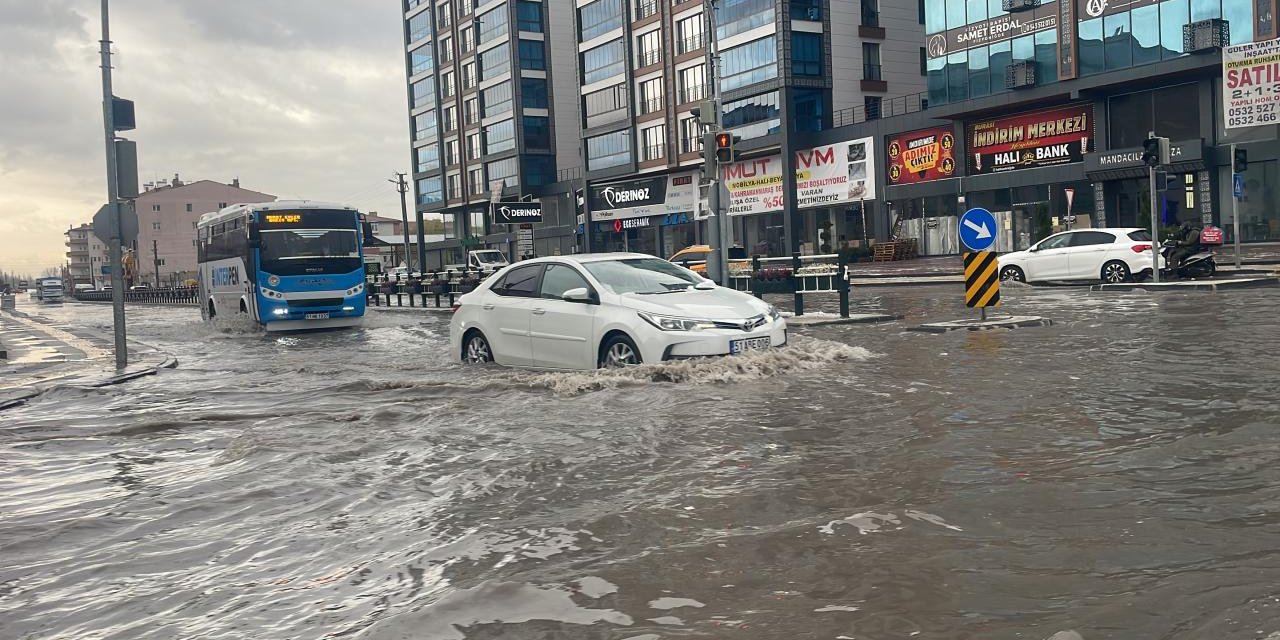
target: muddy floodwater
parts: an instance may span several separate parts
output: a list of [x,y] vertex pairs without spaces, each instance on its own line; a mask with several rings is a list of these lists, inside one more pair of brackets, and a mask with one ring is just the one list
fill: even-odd
[[[377,311],[356,331],[268,336],[236,323],[203,325],[194,309],[130,308],[131,337],[177,356],[180,367],[121,386],[99,389],[61,387],[0,416],[0,639],[552,639],[1042,639],[1071,630],[1085,639],[1280,639],[1280,291],[1106,296],[1075,287],[1006,289],[1004,310],[1051,317],[1053,327],[936,336],[905,331],[911,324],[968,315],[951,287],[854,292],[854,308],[906,316],[897,323],[797,329],[786,348],[743,356],[598,373],[549,373],[460,367],[447,359],[447,319]],[[70,304],[25,310],[82,330],[109,330],[109,307]]]

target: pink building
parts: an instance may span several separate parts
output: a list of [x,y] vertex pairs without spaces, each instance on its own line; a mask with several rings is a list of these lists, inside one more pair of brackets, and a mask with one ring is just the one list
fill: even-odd
[[206,179],[184,184],[176,173],[173,180],[156,186],[148,185],[147,190],[137,198],[135,205],[139,220],[139,230],[136,247],[139,282],[155,284],[157,269],[161,286],[194,277],[197,261],[196,238],[196,224],[200,216],[232,204],[275,201],[277,196],[240,188],[238,178],[228,185]]

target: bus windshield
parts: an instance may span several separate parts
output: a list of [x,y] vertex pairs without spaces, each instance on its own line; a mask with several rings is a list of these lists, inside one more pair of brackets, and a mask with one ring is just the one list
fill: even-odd
[[296,275],[322,273],[346,273],[358,269],[361,262],[356,231],[352,229],[261,229],[260,234],[260,258],[264,271],[281,275]]

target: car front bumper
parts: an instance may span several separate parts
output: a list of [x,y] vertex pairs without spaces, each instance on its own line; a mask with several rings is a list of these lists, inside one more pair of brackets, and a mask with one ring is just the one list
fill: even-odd
[[786,345],[788,338],[785,320],[780,319],[750,332],[746,332],[722,329],[686,332],[680,331],[662,331],[655,328],[645,332],[637,345],[645,362],[659,362],[692,358],[731,355],[731,341],[765,338],[770,338],[770,348]]

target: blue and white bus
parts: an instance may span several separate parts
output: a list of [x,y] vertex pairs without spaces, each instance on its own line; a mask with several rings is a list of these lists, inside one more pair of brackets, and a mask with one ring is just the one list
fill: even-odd
[[355,209],[339,205],[307,201],[280,201],[267,203],[236,204],[202,216],[198,222],[198,287],[203,319],[247,313],[267,330],[294,330],[358,325],[365,312],[365,278],[359,214]]

